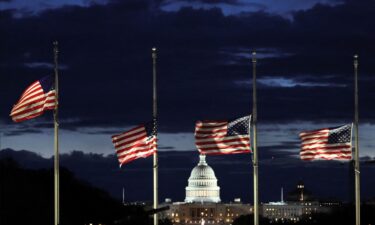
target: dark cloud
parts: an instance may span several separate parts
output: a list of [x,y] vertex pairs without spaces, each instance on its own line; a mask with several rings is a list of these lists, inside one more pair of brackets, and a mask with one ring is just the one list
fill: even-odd
[[16,136],[24,134],[39,134],[43,133],[42,131],[38,129],[33,129],[30,128],[26,129],[22,129],[6,131],[2,134],[5,136]]
[[[111,136],[117,133],[119,133],[119,130],[118,129],[108,130],[95,130],[95,128],[93,129],[88,130],[90,131],[82,131],[83,133],[88,134],[95,134],[93,135],[101,134],[105,134]],[[73,129],[69,129],[67,130],[71,130]],[[66,129],[65,127],[64,129]]]
[[169,151],[174,150],[176,149],[172,146],[158,146],[158,149],[161,150],[168,150]]
[[[360,53],[360,109],[362,122],[371,119],[374,109],[374,83],[371,76],[375,59],[371,55],[374,50],[375,7],[373,0],[351,1],[336,6],[318,5],[310,9],[294,12],[292,20],[262,11],[226,17],[219,8],[203,9],[183,8],[176,12],[163,12],[158,7],[165,1],[113,1],[109,4],[86,7],[71,6],[46,11],[36,16],[13,18],[11,11],[2,11],[0,19],[0,49],[1,96],[8,96],[0,102],[1,115],[9,123],[8,112],[25,88],[33,81],[53,72],[47,65],[53,64],[52,41],[59,40],[60,46],[59,62],[66,67],[60,71],[60,103],[61,128],[74,130],[78,127],[106,127],[137,124],[149,120],[152,114],[152,74],[151,47],[158,46],[158,86],[160,130],[166,132],[193,131],[194,120],[205,118],[227,118],[249,114],[251,107],[251,84],[239,86],[237,82],[250,80],[252,67],[249,56],[243,50],[259,49],[258,78],[280,78],[297,84],[291,87],[259,84],[259,122],[301,120],[352,120],[352,87],[352,57],[354,53]],[[45,66],[19,66],[32,63]],[[268,49],[278,49],[273,52]]]
[[182,2],[194,2],[198,3],[213,4],[218,4],[222,3],[230,5],[241,5],[240,1],[236,0],[179,0]]

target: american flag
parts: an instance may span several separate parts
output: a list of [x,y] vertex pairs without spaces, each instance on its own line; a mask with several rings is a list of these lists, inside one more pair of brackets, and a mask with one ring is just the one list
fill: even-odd
[[41,115],[46,110],[51,110],[55,109],[56,103],[56,93],[54,89],[53,80],[51,76],[47,76],[31,84],[23,93],[18,101],[13,107],[11,111],[10,115],[13,121],[18,122],[34,118]]
[[247,153],[251,153],[250,142],[249,128],[251,116],[247,116],[230,121],[212,121],[208,120],[196,122],[195,132],[196,146],[200,153],[210,155],[230,154]]
[[155,133],[155,125],[151,122],[144,125],[140,125],[133,128],[123,133],[116,135],[112,135],[112,141],[115,147],[117,156],[120,164],[120,167],[124,164],[128,163],[139,158],[145,158],[155,153],[157,149],[157,139]]
[[343,126],[331,128],[327,128],[311,131],[301,132],[299,136],[302,142],[300,156],[302,160],[315,160],[319,159],[330,160],[350,160],[352,157],[352,124],[348,124]]

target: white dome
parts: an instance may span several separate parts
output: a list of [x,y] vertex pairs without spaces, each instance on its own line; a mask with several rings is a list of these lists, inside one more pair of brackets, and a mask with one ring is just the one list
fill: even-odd
[[186,195],[185,202],[216,202],[214,203],[220,202],[220,187],[217,186],[217,179],[213,170],[207,163],[205,159],[207,157],[204,155],[200,155],[200,160],[198,164],[192,171],[190,176],[188,180],[188,185],[186,188]]

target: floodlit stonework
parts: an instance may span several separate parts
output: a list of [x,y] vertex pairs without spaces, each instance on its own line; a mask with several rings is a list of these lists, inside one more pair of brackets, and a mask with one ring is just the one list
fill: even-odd
[[[253,214],[253,205],[241,203],[241,199],[237,198],[232,202],[222,203],[220,197],[220,188],[213,169],[207,164],[205,155],[200,155],[198,165],[194,167],[188,180],[188,185],[185,189],[186,195],[184,202],[173,202],[169,198],[160,206],[168,206],[169,209],[160,213],[160,218],[168,218],[176,225],[186,225],[190,224],[195,225],[206,225],[210,224],[215,225],[231,225],[235,219],[242,215],[246,215]],[[297,184],[297,188],[288,194],[285,203],[283,197],[283,188],[281,191],[281,202],[260,203],[260,215],[272,222],[297,222],[303,219],[312,220],[313,215],[317,213],[329,213],[334,205],[338,203],[328,202],[321,203],[314,198],[308,190],[306,190],[302,181]]]
[[172,223],[178,225],[182,225],[193,224],[198,225],[205,224],[230,225],[238,217],[242,215],[251,214],[253,210],[252,206],[249,204],[243,204],[240,199],[235,199],[234,202],[226,203],[221,203],[220,194],[220,188],[217,183],[219,183],[212,168],[207,164],[205,155],[200,155],[198,165],[194,167],[188,180],[188,186],[185,188],[186,192],[185,202],[172,202],[171,199],[167,199],[161,206],[169,206],[169,210],[161,213],[161,218],[167,218],[171,219]]
[[212,168],[207,164],[205,155],[200,155],[200,160],[197,166],[194,167],[188,180],[188,185],[186,188],[186,195],[185,202],[190,203],[216,203],[220,202],[220,188],[217,184],[217,179],[214,172]]

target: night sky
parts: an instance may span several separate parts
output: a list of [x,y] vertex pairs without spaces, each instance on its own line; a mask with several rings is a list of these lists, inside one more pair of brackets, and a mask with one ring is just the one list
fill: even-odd
[[53,120],[51,110],[38,118],[18,124],[12,122],[9,113],[24,89],[34,81],[53,73],[53,40],[59,40],[60,86],[60,151],[66,153],[75,150],[105,154],[114,154],[110,136],[133,126],[150,120],[152,115],[152,68],[151,47],[157,47],[158,51],[159,142],[160,150],[195,151],[193,134],[195,121],[202,119],[220,119],[241,117],[251,113],[252,103],[252,76],[251,51],[256,49],[258,58],[258,95],[259,151],[267,151],[269,157],[277,157],[279,151],[285,153],[290,157],[298,157],[299,151],[298,132],[306,130],[351,123],[354,117],[353,76],[353,55],[359,53],[360,156],[366,159],[375,157],[374,147],[375,131],[373,115],[375,111],[374,72],[375,66],[375,1],[371,0],[262,0],[93,0],[0,0],[0,118],[1,148],[26,149],[48,157],[53,154]]

